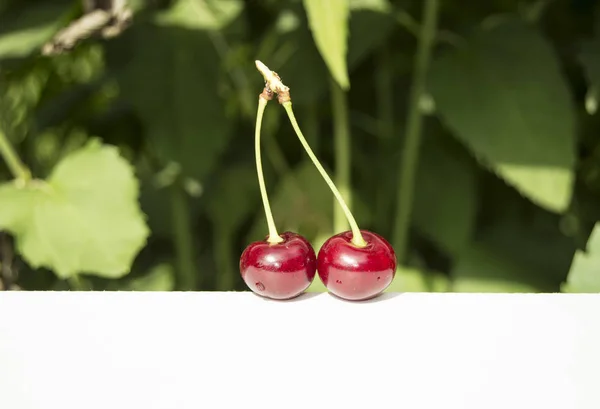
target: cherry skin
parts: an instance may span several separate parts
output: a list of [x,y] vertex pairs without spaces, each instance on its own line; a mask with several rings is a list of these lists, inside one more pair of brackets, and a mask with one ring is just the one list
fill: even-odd
[[240,273],[245,283],[254,293],[268,298],[280,300],[290,299],[299,296],[310,286],[316,274],[316,254],[310,243],[301,235],[291,232],[285,232],[280,235],[285,241],[275,244],[270,244],[266,240],[254,242],[247,246],[240,258]]
[[320,279],[331,293],[345,300],[358,301],[370,299],[382,293],[391,283],[395,276],[397,262],[395,253],[391,245],[382,237],[369,231],[361,230],[364,239],[367,243],[366,247],[356,247],[351,241],[353,236],[351,231],[343,232],[333,236],[324,243],[319,252],[317,262],[317,268]]

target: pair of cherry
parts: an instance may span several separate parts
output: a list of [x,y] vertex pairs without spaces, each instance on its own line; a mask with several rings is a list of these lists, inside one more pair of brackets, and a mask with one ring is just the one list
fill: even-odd
[[[380,235],[359,228],[343,198],[312,151],[301,131],[294,116],[289,90],[281,81],[278,75],[270,70],[259,61],[255,62],[265,81],[265,88],[260,95],[255,131],[255,151],[258,179],[269,231],[269,235],[264,240],[255,242],[247,246],[240,258],[240,272],[247,286],[258,295],[281,300],[293,298],[303,293],[312,283],[317,272],[323,283],[330,292],[343,299],[356,301],[370,299],[382,293],[391,283],[395,276],[396,256],[392,246]],[[317,256],[311,244],[301,235],[291,232],[277,233],[271,212],[262,172],[260,149],[260,132],[263,113],[268,101],[272,99],[276,93],[279,103],[284,107],[300,142],[341,206],[352,229],[335,235],[323,244]]]

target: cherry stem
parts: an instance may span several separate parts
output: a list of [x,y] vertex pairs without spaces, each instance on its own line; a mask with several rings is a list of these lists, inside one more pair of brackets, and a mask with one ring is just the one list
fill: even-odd
[[[348,208],[352,208],[352,198],[350,186],[351,172],[351,157],[350,134],[348,118],[348,105],[345,92],[333,78],[330,78],[334,124],[334,138],[335,166],[334,176],[338,189],[345,199]],[[344,212],[340,212],[340,207],[334,207],[333,220],[334,231],[339,231],[347,229],[347,224]]]
[[291,123],[302,145],[313,163],[333,193],[344,212],[349,224],[350,224],[353,236],[351,242],[357,247],[365,247],[367,244],[362,235],[357,223],[342,196],[329,176],[322,166],[303,135],[298,124],[292,109],[292,102],[289,100],[282,103],[287,113]]
[[260,138],[263,114],[268,102],[268,100],[261,95],[259,98],[259,102],[256,121],[255,132],[255,154],[257,173],[260,191],[265,212],[269,233],[267,240],[268,243],[273,244],[281,243],[285,240],[278,234],[270,207],[269,201],[265,185],[262,167],[260,144]]

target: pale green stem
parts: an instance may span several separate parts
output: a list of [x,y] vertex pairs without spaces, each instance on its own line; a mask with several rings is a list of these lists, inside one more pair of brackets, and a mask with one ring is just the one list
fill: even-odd
[[28,182],[31,178],[31,173],[29,169],[25,166],[17,154],[7,137],[1,129],[0,132],[0,155],[2,156],[6,163],[13,176],[17,179],[24,182]]
[[305,111],[306,120],[306,124],[305,128],[307,131],[307,140],[314,150],[318,151],[318,145],[320,137],[319,134],[319,122],[317,106],[314,102],[307,105],[306,112]]
[[405,132],[405,144],[399,169],[400,187],[398,191],[397,203],[398,207],[395,223],[394,236],[394,243],[400,264],[406,259],[408,235],[412,210],[414,186],[419,153],[423,116],[420,110],[419,102],[425,90],[426,78],[436,34],[439,4],[439,0],[424,0],[423,5],[423,22],[420,29],[418,48],[414,65],[414,77],[411,89],[409,110]]
[[285,240],[278,234],[270,207],[269,201],[265,185],[262,165],[260,143],[260,136],[263,116],[268,100],[262,97],[259,97],[259,104],[257,114],[255,130],[255,155],[258,181],[268,227],[269,234],[267,241],[271,244],[276,244]]
[[[350,209],[352,205],[352,198],[350,189],[351,159],[351,151],[347,101],[345,92],[337,83],[333,78],[330,78],[334,127],[335,176],[336,180],[336,185]],[[346,230],[348,226],[347,218],[344,213],[343,209],[338,206],[334,206],[333,221],[334,231],[338,232]]]
[[352,243],[358,247],[364,247],[367,245],[351,212],[339,191],[313,152],[301,131],[293,112],[291,100],[283,103],[283,105],[287,113],[291,123],[302,145],[313,163],[329,187],[336,198],[345,215],[353,233]]

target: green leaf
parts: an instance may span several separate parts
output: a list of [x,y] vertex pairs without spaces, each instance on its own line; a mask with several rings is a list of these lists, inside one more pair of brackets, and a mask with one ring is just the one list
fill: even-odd
[[155,266],[145,275],[131,280],[124,286],[123,290],[130,291],[173,291],[175,287],[174,273],[174,269],[172,265],[168,263],[162,263]]
[[172,26],[192,29],[219,30],[223,28],[234,20],[243,10],[244,3],[239,0],[176,0],[169,10],[159,13],[155,17],[155,21],[157,25],[166,26]]
[[565,291],[579,293],[600,293],[600,223],[597,222],[588,241],[586,251],[577,250],[572,263],[566,285],[562,290]]
[[[313,101],[328,91],[328,70],[315,45],[308,27],[299,23],[299,16],[291,11],[284,11],[278,17],[277,21],[269,35],[274,44],[272,52],[268,53],[261,57],[268,66],[280,74],[283,80],[290,88],[295,106]],[[288,23],[291,19],[292,23]]]
[[[273,51],[266,47],[270,52],[266,51],[259,57],[281,75],[286,85],[290,86],[293,100],[295,105],[299,105],[313,102],[327,93],[329,89],[329,76],[328,69],[316,46],[309,27],[301,23],[300,12],[288,9],[284,9],[278,16],[277,20],[267,37],[272,43]],[[350,3],[351,17],[349,23],[349,30],[347,63],[349,71],[364,60],[370,52],[380,45],[393,30],[395,26],[395,22],[390,16],[383,13],[373,5],[363,4],[359,1]]]
[[447,141],[448,137],[445,136],[428,141],[423,145],[419,163],[415,192],[415,201],[413,217],[416,228],[425,236],[434,242],[443,250],[450,255],[455,256],[462,251],[470,239],[474,231],[478,202],[477,181],[476,170],[470,158],[453,144]]
[[65,21],[67,14],[70,10],[71,3],[66,3],[61,1],[38,4],[29,7],[25,7],[19,12],[1,16],[3,22],[0,29],[0,59],[7,58],[19,58],[27,56],[38,50],[57,33]]
[[511,293],[550,291],[554,290],[545,283],[533,277],[528,265],[499,252],[495,248],[485,244],[473,243],[459,258],[451,273],[453,278],[451,290],[455,292],[478,292]]
[[303,2],[315,43],[332,76],[343,89],[349,89],[350,85],[348,76],[347,59],[348,24],[350,9],[348,0],[331,0],[327,1],[317,0],[304,0]]
[[536,30],[516,20],[511,20],[489,29],[481,29],[462,47],[443,54],[433,62],[430,81],[430,89],[440,115],[449,128],[473,151],[478,158],[536,204],[554,212],[564,212],[570,203],[574,179],[576,126],[573,102],[558,61],[551,47]]
[[380,13],[389,13],[392,9],[391,5],[388,0],[350,0],[350,6],[351,10],[368,10]]
[[[143,122],[151,146],[164,166],[172,161],[180,165],[182,174],[201,183],[218,162],[220,155],[227,147],[235,122],[227,116],[225,105],[219,89],[219,58],[207,32],[176,27],[160,27],[144,24],[140,24],[133,27],[111,44],[109,51],[109,63],[115,72],[119,72],[118,81],[122,97],[133,105]],[[176,21],[174,17],[167,21],[173,26]]]
[[0,202],[3,206],[0,227],[13,233],[16,237],[18,251],[33,268],[45,267],[51,269],[61,278],[67,278],[79,273],[87,273],[109,278],[118,278],[127,274],[134,259],[146,242],[149,232],[137,202],[138,184],[131,167],[119,154],[117,148],[100,144],[95,138],[84,147],[72,153],[57,164],[47,182],[35,181],[26,187],[20,187],[11,182],[0,186]]

